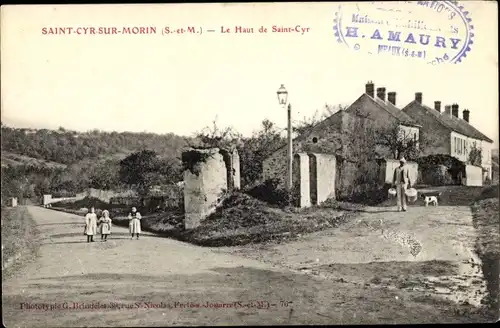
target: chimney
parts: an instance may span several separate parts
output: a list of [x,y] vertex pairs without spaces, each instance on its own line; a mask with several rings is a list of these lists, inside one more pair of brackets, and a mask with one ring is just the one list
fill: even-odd
[[451,105],[446,105],[445,108],[445,114],[450,115],[451,115]]
[[459,116],[459,105],[457,104],[453,104],[451,108],[452,110],[452,115],[458,118]]
[[463,114],[463,119],[467,122],[469,122],[470,115],[470,111],[468,109],[464,109]]
[[385,102],[385,94],[386,89],[382,87],[381,88],[377,88],[377,97],[383,101]]
[[396,92],[389,92],[388,95],[388,101],[395,106],[396,106]]
[[421,92],[417,92],[416,94],[415,92],[415,100],[417,103],[422,104],[422,94]]
[[439,112],[441,112],[441,101],[435,101],[434,104],[434,109],[438,111]]
[[365,86],[365,93],[369,95],[370,97],[374,98],[374,83],[372,81],[368,81]]

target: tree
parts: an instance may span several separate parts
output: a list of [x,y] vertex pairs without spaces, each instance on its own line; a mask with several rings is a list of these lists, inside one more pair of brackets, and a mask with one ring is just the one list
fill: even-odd
[[468,164],[477,166],[481,166],[482,164],[482,149],[480,148],[474,143],[471,148],[471,150],[468,157]]
[[181,162],[177,159],[171,158],[160,158],[154,151],[148,150],[145,150],[131,154],[119,163],[119,181],[124,184],[134,188],[139,194],[144,196],[148,194],[152,186],[169,184],[179,182],[182,178]]
[[236,147],[241,139],[241,135],[237,132],[231,127],[219,128],[217,124],[217,118],[215,118],[210,127],[206,127],[201,131],[196,133],[193,140],[188,140],[188,144],[192,147],[197,148],[213,148],[230,149]]
[[119,177],[121,182],[136,189],[139,194],[143,195],[147,194],[151,186],[156,185],[155,174],[159,169],[159,163],[156,152],[149,150],[144,150],[132,154],[120,161]]
[[415,139],[413,132],[409,132],[402,128],[398,122],[394,122],[393,124],[376,128],[375,131],[376,144],[385,148],[393,159],[397,159],[402,156],[409,160],[415,160],[421,156],[423,149],[436,142],[435,138],[429,134],[423,134],[419,133],[419,137]]
[[118,174],[120,167],[115,161],[111,160],[106,161],[101,163],[91,169],[90,178],[90,186],[97,189],[109,190],[116,189],[119,184],[119,178]]
[[274,123],[266,119],[262,121],[261,129],[250,137],[246,138],[243,138],[238,148],[238,152],[240,156],[240,168],[242,184],[245,185],[251,185],[259,181],[262,177],[262,167],[264,160],[270,156],[275,151],[285,145],[285,140],[281,135],[279,130]]

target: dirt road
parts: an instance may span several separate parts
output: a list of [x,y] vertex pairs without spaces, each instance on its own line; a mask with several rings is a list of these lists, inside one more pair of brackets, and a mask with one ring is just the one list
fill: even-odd
[[6,327],[126,326],[217,325],[310,324],[353,324],[451,322],[477,322],[477,317],[460,314],[469,310],[470,306],[457,306],[447,301],[431,297],[425,292],[394,289],[347,279],[333,279],[297,272],[294,267],[286,268],[280,264],[195,246],[145,233],[140,240],[130,240],[127,230],[115,226],[108,242],[86,243],[83,234],[83,218],[77,216],[36,207],[29,207],[43,238],[39,256],[36,262],[27,265],[3,285],[3,319]]

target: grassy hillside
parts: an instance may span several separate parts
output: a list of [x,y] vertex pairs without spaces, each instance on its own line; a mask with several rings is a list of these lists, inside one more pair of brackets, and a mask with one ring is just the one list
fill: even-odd
[[91,131],[82,133],[74,131],[69,131],[61,128],[57,131],[44,129],[21,129],[1,126],[1,135],[2,152],[12,155],[6,157],[5,164],[15,165],[21,163],[34,162],[28,158],[68,165],[78,163],[83,160],[97,160],[115,158],[122,158],[131,153],[145,149],[151,149],[163,157],[179,157],[183,149],[191,139],[170,133],[162,135],[150,133],[112,132]]
[[38,166],[50,168],[60,168],[64,169],[68,166],[57,162],[49,161],[42,159],[33,158],[28,156],[17,154],[2,150],[1,155],[1,166],[21,166],[25,165],[34,166]]

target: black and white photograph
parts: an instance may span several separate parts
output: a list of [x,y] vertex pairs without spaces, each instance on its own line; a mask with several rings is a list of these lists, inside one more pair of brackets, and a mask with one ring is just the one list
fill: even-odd
[[1,206],[2,324],[7,327],[97,327],[434,324],[439,323],[495,323],[500,317],[500,260],[498,67],[498,3],[494,1],[355,1],[325,2],[30,5],[1,6]]

